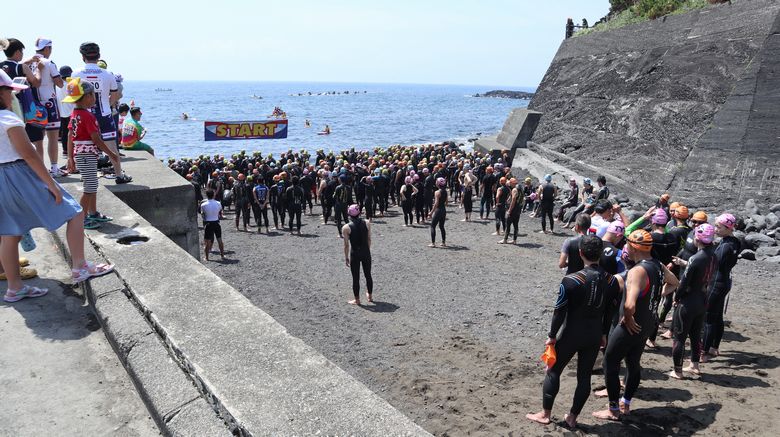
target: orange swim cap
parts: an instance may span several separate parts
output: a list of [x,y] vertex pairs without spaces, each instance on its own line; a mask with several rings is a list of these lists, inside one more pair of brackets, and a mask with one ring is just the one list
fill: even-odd
[[688,219],[689,217],[689,210],[686,205],[681,205],[676,208],[675,213],[676,218],[683,219]]
[[674,202],[669,205],[670,210],[675,210],[682,205],[678,202]]
[[697,211],[693,214],[692,219],[694,221],[700,222],[705,224],[708,220],[708,215],[703,211]]
[[492,166],[490,166],[486,168],[486,172],[490,174],[492,174],[494,170]]
[[648,252],[652,250],[653,240],[651,234],[646,231],[642,229],[633,231],[628,237],[627,240],[631,247],[639,251]]
[[499,184],[501,185],[505,185],[506,183],[506,177],[501,177],[499,180]]

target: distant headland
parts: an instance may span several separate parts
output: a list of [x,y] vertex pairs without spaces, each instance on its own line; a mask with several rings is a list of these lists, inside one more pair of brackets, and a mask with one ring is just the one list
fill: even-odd
[[530,100],[534,95],[534,93],[524,92],[520,91],[498,90],[494,90],[481,94],[477,93],[472,97],[481,97],[502,98],[515,99]]

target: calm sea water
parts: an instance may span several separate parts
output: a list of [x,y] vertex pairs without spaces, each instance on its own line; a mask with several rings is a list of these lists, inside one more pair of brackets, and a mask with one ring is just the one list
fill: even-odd
[[[144,141],[153,146],[160,158],[197,156],[203,154],[231,154],[241,150],[279,153],[294,148],[335,150],[350,147],[364,149],[395,144],[416,144],[448,140],[463,142],[480,134],[487,135],[499,131],[512,108],[527,106],[528,101],[469,97],[474,94],[502,87],[377,84],[250,82],[198,82],[126,81],[123,102],[133,100],[143,111],[142,125],[149,131]],[[276,105],[287,112],[289,120],[288,138],[279,140],[257,140],[204,142],[203,121],[237,121],[266,119]],[[316,135],[328,123],[333,133],[328,136]],[[338,95],[310,95],[328,91],[351,92]],[[182,120],[182,112],[189,113],[190,120]],[[311,121],[311,128],[304,128],[305,118]],[[533,88],[518,88],[524,91],[533,91]],[[155,91],[168,88],[173,91]]]

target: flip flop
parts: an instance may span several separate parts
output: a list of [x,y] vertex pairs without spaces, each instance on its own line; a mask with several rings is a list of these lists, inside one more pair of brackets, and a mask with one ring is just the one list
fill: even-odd
[[25,285],[21,290],[17,291],[7,290],[3,300],[10,303],[16,302],[25,298],[29,297],[31,298],[44,296],[48,293],[48,289]]

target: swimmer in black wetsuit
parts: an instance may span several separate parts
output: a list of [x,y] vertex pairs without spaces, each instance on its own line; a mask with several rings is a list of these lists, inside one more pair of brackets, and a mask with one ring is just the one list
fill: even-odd
[[580,270],[585,266],[579,254],[579,243],[584,235],[586,236],[591,224],[591,219],[590,215],[583,213],[579,213],[576,218],[575,230],[578,235],[566,239],[562,246],[559,259],[559,268],[567,268],[566,275],[570,274]]
[[572,358],[577,354],[577,384],[570,413],[565,416],[566,423],[572,428],[576,426],[576,421],[590,393],[591,385],[591,370],[595,362],[601,345],[605,344],[612,317],[612,306],[620,294],[620,285],[617,278],[604,271],[598,264],[603,248],[602,241],[594,235],[587,235],[582,237],[579,247],[579,256],[586,262],[584,269],[564,277],[561,282],[546,345],[554,344],[557,357],[555,364],[547,371],[543,386],[543,410],[538,413],[525,416],[530,420],[549,425],[554,401],[559,389],[560,375]]
[[498,183],[495,196],[495,221],[496,231],[491,235],[501,235],[501,227],[506,232],[506,213],[508,205],[508,198],[511,190],[507,186],[507,180],[505,177],[501,177]]
[[716,232],[722,239],[715,252],[718,264],[713,283],[708,295],[703,346],[702,362],[706,362],[710,358],[719,356],[719,346],[724,330],[724,322],[723,318],[725,307],[725,302],[732,285],[731,276],[731,271],[737,262],[741,247],[740,241],[732,235],[737,219],[731,214],[726,213],[716,217]]
[[524,196],[517,186],[518,182],[516,178],[512,178],[508,181],[511,188],[509,203],[509,207],[507,213],[507,223],[503,240],[499,241],[500,244],[507,244],[511,226],[514,230],[512,244],[516,244],[516,240],[518,235],[519,220]]
[[352,284],[354,299],[348,303],[355,305],[360,305],[359,286],[359,280],[360,268],[362,264],[367,288],[366,296],[369,303],[373,302],[372,296],[373,290],[373,282],[371,274],[371,264],[372,262],[370,250],[371,242],[371,224],[360,218],[360,209],[358,205],[354,204],[348,208],[348,214],[350,218],[350,222],[344,225],[341,231],[344,237],[344,247],[345,263],[350,269],[352,277]]
[[[717,267],[717,260],[712,243],[714,239],[715,231],[714,227],[705,223],[695,229],[695,241],[698,251],[687,262],[679,258],[674,257],[674,263],[685,267],[675,298],[676,307],[674,312],[672,328],[673,334],[673,346],[672,350],[674,369],[668,374],[671,378],[680,379],[684,377],[683,372],[700,374],[699,364],[701,355],[701,335],[704,324],[707,302],[707,293]],[[683,358],[685,342],[689,337],[691,342],[691,365],[683,370]]]
[[429,216],[431,220],[431,243],[428,247],[436,247],[435,243],[436,237],[436,226],[440,227],[442,242],[440,247],[446,247],[446,232],[444,227],[446,219],[446,207],[447,201],[446,180],[440,177],[435,181],[439,189],[435,192],[433,208]]
[[[662,291],[677,286],[677,280],[672,273],[651,256],[652,238],[648,232],[640,229],[633,232],[629,235],[626,247],[628,256],[635,265],[627,274],[626,287],[619,310],[618,322],[611,330],[605,351],[604,366],[605,379],[609,401],[608,409],[594,412],[593,416],[601,419],[618,420],[621,413],[625,414],[629,413],[631,400],[639,385],[641,377],[641,367],[640,362],[646,341],[656,323],[658,300]],[[620,399],[620,383],[619,379],[620,367],[624,359],[626,363],[627,371],[624,396]]]
[[352,204],[353,200],[351,187],[347,184],[349,177],[345,174],[341,174],[339,177],[339,184],[334,191],[334,214],[336,221],[337,230],[340,238],[342,237],[342,221],[347,221],[347,212],[348,206]]
[[461,198],[461,203],[464,209],[465,218],[461,221],[470,222],[471,220],[471,216],[473,209],[473,198],[475,185],[477,181],[477,178],[467,164],[466,168],[462,174],[462,180],[463,194]]
[[399,193],[400,204],[402,208],[404,216],[404,226],[408,227],[413,225],[414,221],[412,210],[412,204],[414,197],[419,194],[417,188],[412,185],[412,177],[407,176],[404,181],[405,182],[401,187]]

